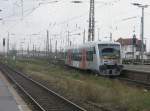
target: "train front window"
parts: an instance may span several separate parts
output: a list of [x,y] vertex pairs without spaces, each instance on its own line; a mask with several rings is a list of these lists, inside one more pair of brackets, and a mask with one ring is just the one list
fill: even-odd
[[120,57],[120,51],[117,50],[113,48],[105,48],[101,51],[101,55],[105,58],[116,59]]
[[103,58],[112,59],[116,59],[120,58],[120,45],[116,44],[99,44],[98,48],[99,46],[99,50],[100,56],[102,56]]

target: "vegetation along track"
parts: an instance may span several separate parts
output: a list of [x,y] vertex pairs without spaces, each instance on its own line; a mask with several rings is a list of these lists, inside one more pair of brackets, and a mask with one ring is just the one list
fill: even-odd
[[144,88],[150,89],[150,72],[146,72],[133,70],[123,70],[120,76],[115,79],[117,79],[133,83],[137,85],[141,85],[145,87]]
[[56,93],[37,82],[28,77],[21,73],[16,71],[13,69],[3,64],[4,65],[0,65],[1,70],[18,86],[37,106],[41,111],[86,111],[86,110],[75,104],[68,100]]
[[[124,69],[121,73],[120,76],[116,77],[112,77],[113,79],[117,79],[121,81],[125,81],[131,83],[135,84],[133,85],[138,85],[142,86],[147,89],[150,89],[150,72],[146,72],[145,70],[145,72],[141,71],[131,70]],[[55,65],[65,66],[64,61],[65,60],[59,59],[55,60],[52,60],[51,63]],[[88,73],[88,70],[87,72],[80,70],[78,71],[81,71],[83,73]],[[68,66],[67,66],[67,68],[72,68]],[[106,77],[104,76],[105,78],[107,78],[107,75]],[[102,76],[100,76],[102,77],[104,77]]]

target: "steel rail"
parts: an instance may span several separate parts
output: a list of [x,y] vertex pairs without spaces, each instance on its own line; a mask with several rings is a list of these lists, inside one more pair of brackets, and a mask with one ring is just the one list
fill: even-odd
[[120,80],[132,82],[140,85],[149,86],[150,88],[150,83],[145,82],[136,80],[134,80],[127,78],[121,77],[117,77],[118,80]]
[[[31,92],[30,93],[21,85],[20,84],[17,80],[13,79],[16,78],[14,77],[18,75],[23,78],[27,81],[25,82],[29,81],[38,87],[42,89],[40,90],[44,90],[47,94],[48,91],[49,95],[55,96],[57,99],[58,100],[62,101],[59,103],[63,102],[67,102],[62,104],[67,106],[65,107],[68,107],[68,109],[70,108],[70,110],[67,110],[68,111],[86,111],[85,109],[81,107],[67,99],[53,91],[49,89],[43,85],[36,81],[35,81],[24,74],[15,70],[10,67],[7,66],[3,64],[2,66],[1,64],[1,69],[3,72],[3,73],[7,74],[7,75],[10,79],[11,80],[27,95],[40,109],[42,111],[50,111],[48,110],[41,105],[40,104],[33,96],[33,95],[30,94]],[[56,105],[57,107],[57,102]],[[66,110],[62,110],[65,111],[66,111]],[[15,75],[16,73],[17,75]]]
[[126,81],[131,83],[131,82],[138,85],[141,85],[149,89],[150,89],[150,80],[149,82],[150,78],[150,72],[143,71],[129,70],[125,69],[124,71],[123,69],[124,73],[122,73],[122,75],[115,78],[113,79],[117,79],[122,81]]
[[150,83],[148,83],[140,81],[130,79],[126,78],[124,78],[118,77],[120,78],[115,78],[118,80],[122,82],[126,82],[130,84],[135,85],[137,87],[141,87],[147,90],[150,90]]

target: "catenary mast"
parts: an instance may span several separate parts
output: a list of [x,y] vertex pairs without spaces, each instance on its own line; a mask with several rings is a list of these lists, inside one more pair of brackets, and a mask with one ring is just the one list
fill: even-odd
[[96,2],[94,0],[90,0],[90,6],[89,19],[89,23],[88,36],[88,41],[94,41],[95,37],[95,15],[94,10],[95,12],[95,6],[94,2]]

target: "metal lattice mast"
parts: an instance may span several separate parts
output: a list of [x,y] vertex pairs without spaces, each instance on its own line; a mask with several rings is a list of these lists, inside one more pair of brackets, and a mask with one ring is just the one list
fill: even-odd
[[88,37],[88,41],[94,41],[95,37],[95,13],[93,12],[95,12],[94,8],[95,10],[94,0],[90,0],[90,6],[89,19],[89,24]]
[[49,54],[49,31],[47,29],[47,33],[46,46],[46,53],[48,57]]

